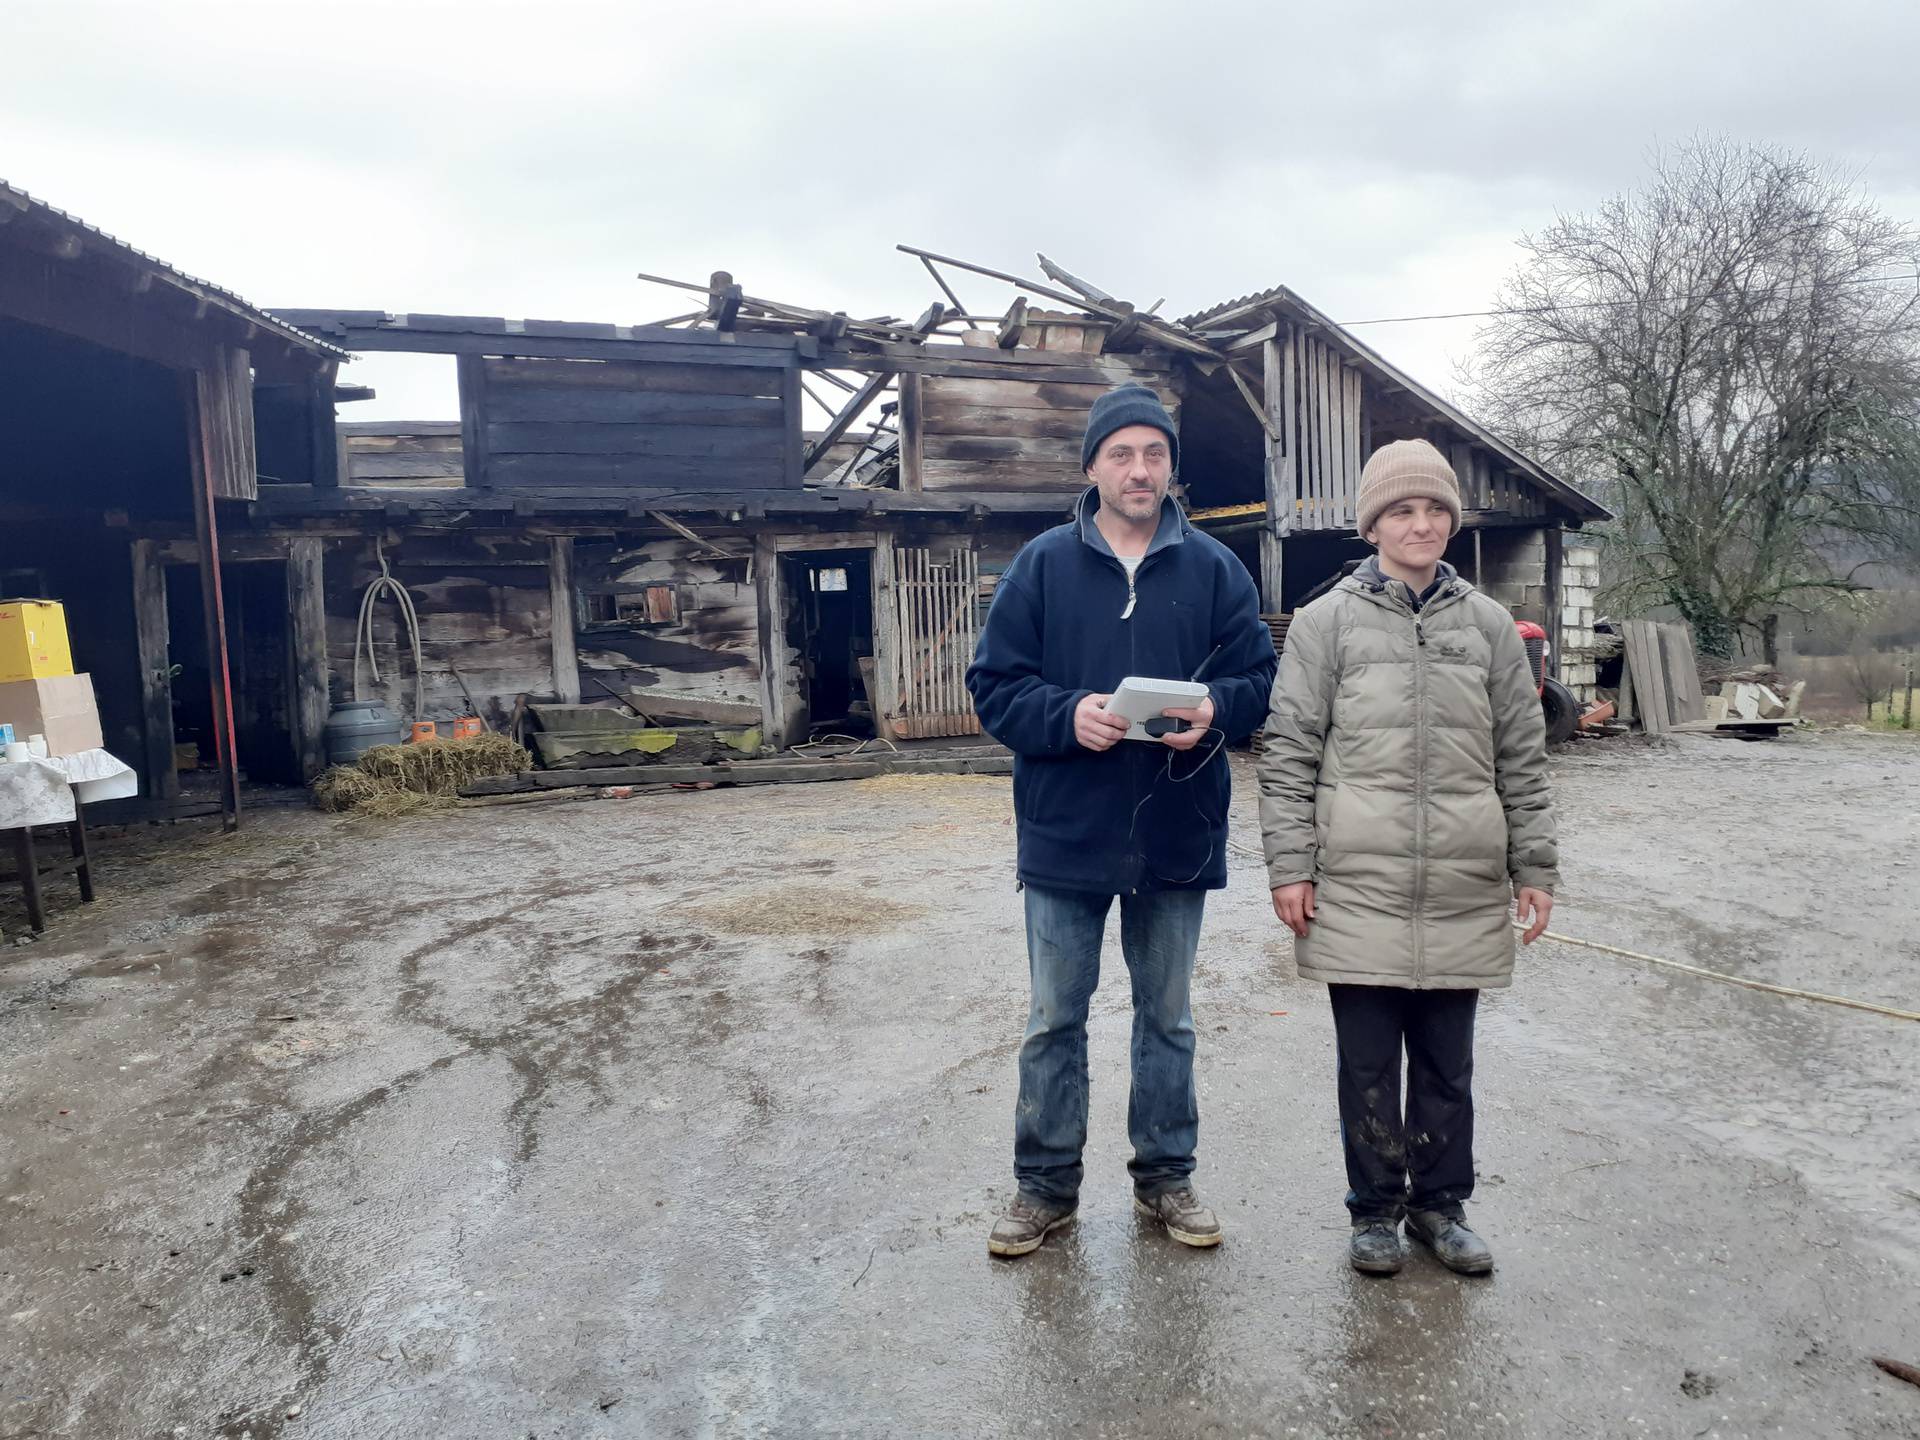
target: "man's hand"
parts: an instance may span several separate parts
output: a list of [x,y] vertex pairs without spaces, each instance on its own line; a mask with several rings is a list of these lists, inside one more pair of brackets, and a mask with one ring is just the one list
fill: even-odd
[[1279,919],[1298,937],[1306,937],[1309,923],[1315,918],[1315,888],[1312,882],[1298,882],[1273,888],[1271,893],[1274,910]]
[[1130,726],[1126,718],[1106,712],[1105,703],[1112,697],[1108,694],[1090,693],[1081,699],[1074,713],[1075,740],[1084,748],[1097,753],[1108,750],[1125,736]]
[[1210,728],[1214,715],[1214,704],[1209,694],[1198,706],[1169,708],[1161,712],[1164,717],[1188,721],[1192,728],[1181,732],[1168,733],[1159,737],[1162,743],[1175,750],[1190,750],[1198,744]]
[[1555,898],[1548,892],[1534,887],[1522,887],[1516,891],[1516,909],[1518,923],[1528,926],[1522,937],[1522,944],[1530,945],[1547,930]]

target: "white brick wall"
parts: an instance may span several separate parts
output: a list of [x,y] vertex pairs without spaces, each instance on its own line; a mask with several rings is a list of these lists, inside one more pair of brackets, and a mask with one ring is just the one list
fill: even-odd
[[1596,593],[1599,586],[1599,552],[1595,546],[1577,543],[1569,536],[1564,544],[1561,573],[1562,599],[1559,632],[1560,671],[1563,682],[1584,703],[1593,700],[1596,687],[1596,667],[1593,657]]

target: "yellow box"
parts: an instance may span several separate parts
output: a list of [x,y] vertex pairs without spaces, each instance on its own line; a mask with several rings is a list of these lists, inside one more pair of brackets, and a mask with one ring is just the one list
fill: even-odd
[[72,675],[74,671],[63,606],[56,601],[9,599],[0,601],[0,684]]

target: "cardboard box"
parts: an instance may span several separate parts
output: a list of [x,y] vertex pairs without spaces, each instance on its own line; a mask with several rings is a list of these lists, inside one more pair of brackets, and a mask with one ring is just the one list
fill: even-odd
[[51,756],[62,756],[102,747],[102,734],[90,675],[79,674],[0,683],[0,723],[11,724],[17,739],[23,740],[35,734],[45,735]]
[[73,666],[63,607],[58,602],[26,599],[0,599],[0,684],[42,678],[72,676]]

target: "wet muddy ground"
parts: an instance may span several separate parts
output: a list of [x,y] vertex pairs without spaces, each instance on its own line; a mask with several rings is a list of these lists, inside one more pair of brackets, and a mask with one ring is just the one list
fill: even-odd
[[[1219,1251],[1184,1251],[1133,1215],[1123,1165],[1127,1000],[1116,960],[1095,1002],[1093,1139],[1080,1221],[1023,1262],[990,1261],[984,1229],[1009,1192],[1010,1122],[1026,987],[1006,780],[953,777],[487,808],[383,823],[264,811],[236,838],[198,830],[102,843],[102,901],[61,910],[46,940],[0,951],[0,1436],[299,1436],[1920,1436],[1920,1391],[1872,1368],[1874,1353],[1920,1363],[1920,1025],[1767,996],[1543,942],[1481,1011],[1478,1225],[1500,1256],[1490,1281],[1460,1281],[1421,1256],[1390,1282],[1348,1271],[1326,992],[1295,978],[1252,857],[1235,853],[1231,888],[1212,903],[1195,986],[1203,1128],[1199,1183],[1228,1228]],[[1754,746],[1715,740],[1580,747],[1555,759],[1567,874],[1556,931],[1772,980],[1920,1009],[1920,744],[1825,734]],[[1257,844],[1244,771],[1234,836]]]

